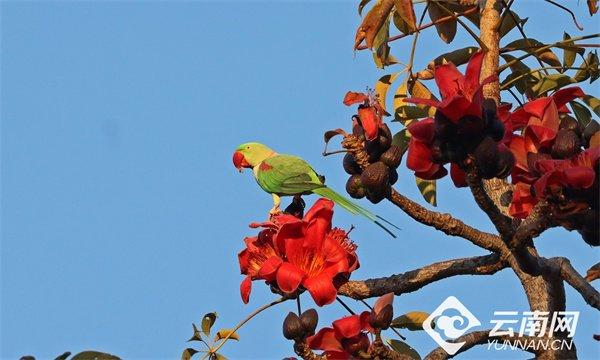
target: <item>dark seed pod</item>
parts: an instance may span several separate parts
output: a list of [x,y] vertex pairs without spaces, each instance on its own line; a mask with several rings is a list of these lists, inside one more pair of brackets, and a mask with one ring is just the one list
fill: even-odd
[[577,230],[581,235],[584,241],[588,244],[592,246],[600,246],[600,234],[598,228],[599,227],[590,227],[586,226],[581,229]]
[[318,323],[318,312],[314,309],[309,309],[305,311],[300,315],[300,321],[302,325],[304,332],[309,336],[314,334]]
[[440,164],[444,164],[448,162],[449,160],[447,154],[448,153],[444,150],[448,147],[443,142],[441,139],[436,138],[431,145],[430,150],[431,148],[431,158],[433,162]]
[[491,136],[493,140],[497,141],[501,141],[504,136],[505,129],[504,124],[497,118],[495,118],[488,122],[487,133]]
[[389,149],[392,144],[393,135],[387,124],[382,124],[379,129],[379,135],[378,139],[381,147],[384,151],[388,149]]
[[376,140],[370,141],[365,142],[365,150],[369,156],[369,161],[370,163],[374,163],[378,161],[383,152],[385,151],[377,139]]
[[393,317],[393,308],[391,304],[385,306],[376,314],[373,310],[370,314],[369,318],[369,322],[372,327],[384,330],[389,327]]
[[491,137],[485,137],[483,141],[478,145],[474,152],[475,162],[480,176],[485,179],[490,179],[496,176],[498,167],[499,154],[498,145]]
[[399,166],[402,159],[403,152],[401,148],[397,146],[393,145],[381,155],[380,160],[389,167],[395,169]]
[[600,131],[600,125],[596,120],[592,120],[586,127],[583,133],[584,143],[587,149],[588,146],[589,148],[589,143],[591,138],[596,132]]
[[483,102],[483,118],[485,122],[486,126],[487,125],[491,124],[491,122],[497,119],[497,105],[494,99],[489,98],[485,98]]
[[397,182],[398,178],[398,173],[396,169],[389,169],[389,183],[390,185],[394,185]]
[[360,333],[360,334],[351,338],[344,338],[340,341],[342,346],[345,351],[353,356],[358,356],[362,352],[367,352],[369,347],[370,343],[368,336],[364,333]]
[[351,175],[356,174],[360,174],[361,172],[360,166],[355,162],[354,156],[350,153],[346,153],[346,154],[343,159],[343,167],[346,172],[347,173]]
[[288,205],[284,211],[284,213],[291,215],[292,215],[301,219],[303,218],[305,206],[306,206],[305,201],[300,197],[299,196],[295,196],[290,204],[291,205]]
[[366,190],[361,181],[361,176],[359,175],[352,175],[348,180],[346,184],[346,190],[349,195],[353,198],[359,199],[364,197],[366,194]]
[[376,204],[380,202],[384,199],[386,198],[387,190],[388,192],[390,188],[389,187],[385,190],[377,190],[375,191],[367,190],[366,195],[366,197],[371,203]]
[[434,127],[435,137],[444,140],[452,138],[456,136],[457,126],[439,111],[436,112],[434,119]]
[[571,130],[562,129],[558,131],[555,141],[552,147],[551,153],[554,158],[563,159],[569,158],[578,153],[581,149],[581,144],[579,136],[575,132]]
[[286,339],[291,340],[302,338],[304,335],[304,330],[302,326],[301,322],[298,316],[294,312],[289,312],[284,320],[283,325],[283,334]]
[[353,115],[352,118],[352,122],[353,126],[352,127],[352,131],[353,135],[360,137],[360,136],[364,137],[364,130],[361,124],[360,119],[358,116],[359,115]]
[[583,128],[579,122],[574,118],[568,115],[563,115],[563,117],[560,122],[559,129],[570,130],[574,131],[578,136],[582,136],[583,130]]
[[505,148],[500,150],[499,152],[495,177],[500,178],[505,178],[510,175],[515,164],[515,159],[513,153],[509,149]]
[[457,135],[460,137],[469,139],[475,137],[480,136],[483,134],[485,127],[485,122],[483,119],[473,116],[469,115],[461,118],[458,123],[458,128]]
[[361,181],[364,186],[368,189],[375,190],[382,190],[389,185],[389,169],[383,162],[379,161],[369,165],[363,172],[361,176]]

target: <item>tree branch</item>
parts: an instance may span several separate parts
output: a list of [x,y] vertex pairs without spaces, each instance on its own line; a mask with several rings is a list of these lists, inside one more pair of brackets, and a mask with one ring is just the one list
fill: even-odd
[[466,180],[472,193],[474,198],[478,205],[488,216],[500,234],[503,239],[507,240],[511,238],[514,231],[511,218],[503,214],[495,203],[488,194],[485,189],[482,181],[476,173],[475,169],[472,168],[467,171]]
[[529,240],[531,240],[536,237],[549,228],[556,225],[551,220],[549,216],[551,210],[549,204],[544,200],[536,204],[536,205],[526,219],[521,222],[517,228],[513,236],[509,245],[513,249],[517,249],[521,247]]
[[[430,352],[424,359],[427,360],[443,360],[448,359],[468,350],[477,345],[485,344],[490,340],[496,340],[509,341],[516,345],[528,344],[533,341],[539,343],[550,340],[548,338],[527,336],[511,337],[507,335],[499,336],[490,336],[489,334],[491,330],[483,330],[481,331],[475,331],[464,335],[452,341],[456,343],[461,342],[465,342],[465,344],[460,348],[456,354],[452,355],[447,354],[445,350],[439,347]],[[520,347],[524,350],[535,354],[535,351],[530,347],[526,346]],[[532,348],[539,348],[542,346],[536,346]]]
[[595,308],[600,310],[600,293],[573,268],[569,260],[563,257],[556,257],[549,259],[545,259],[545,265],[553,268],[553,270],[558,271],[561,278],[581,294],[586,303]]
[[362,299],[376,297],[392,292],[398,295],[415,291],[429,284],[445,278],[460,275],[490,275],[507,267],[507,264],[501,260],[499,254],[490,254],[490,255],[475,257],[449,260],[428,265],[421,268],[388,277],[371,279],[360,281],[349,281],[341,286],[338,290],[337,294],[356,299]]

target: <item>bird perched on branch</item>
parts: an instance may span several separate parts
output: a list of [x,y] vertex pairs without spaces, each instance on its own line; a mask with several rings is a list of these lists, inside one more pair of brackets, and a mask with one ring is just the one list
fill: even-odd
[[249,142],[238,146],[233,155],[233,162],[236,168],[241,172],[243,168],[252,168],[254,176],[260,187],[266,192],[272,194],[274,205],[269,214],[275,214],[281,212],[280,207],[281,196],[299,196],[314,193],[332,201],[353,214],[362,215],[382,228],[392,236],[397,237],[379,221],[383,221],[393,227],[398,228],[386,220],[353,202],[347,198],[331,189],[324,184],[324,178],[316,173],[312,167],[302,158],[291,155],[279,154],[265,145],[257,142]]

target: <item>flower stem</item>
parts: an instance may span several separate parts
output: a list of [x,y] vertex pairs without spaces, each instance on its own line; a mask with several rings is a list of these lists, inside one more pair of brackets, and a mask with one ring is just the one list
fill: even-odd
[[246,323],[254,317],[263,311],[273,306],[288,300],[288,298],[282,297],[274,301],[266,304],[258,308],[237,324],[231,331],[227,336],[222,339],[221,343],[209,352],[209,354],[213,354],[217,352],[232,335]]

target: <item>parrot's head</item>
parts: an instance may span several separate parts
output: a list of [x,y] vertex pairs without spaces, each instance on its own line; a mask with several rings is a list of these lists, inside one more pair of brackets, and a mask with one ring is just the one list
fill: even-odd
[[233,162],[235,167],[241,172],[243,168],[252,168],[259,164],[266,159],[274,155],[276,153],[271,149],[263,144],[255,142],[251,142],[245,143],[237,147],[233,155]]

